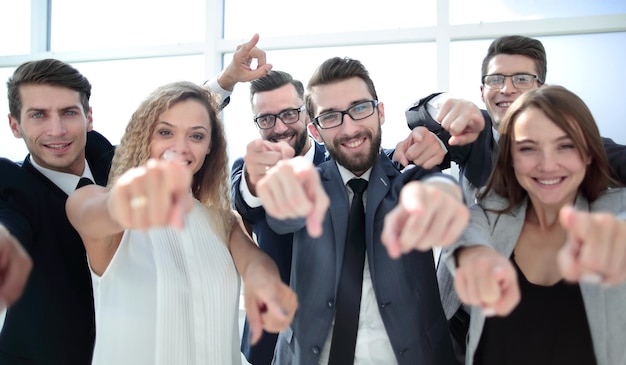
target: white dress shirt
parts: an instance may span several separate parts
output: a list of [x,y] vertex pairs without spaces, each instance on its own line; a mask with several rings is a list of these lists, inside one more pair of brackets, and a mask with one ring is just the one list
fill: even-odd
[[75,189],[81,177],[86,177],[95,182],[95,180],[90,169],[88,162],[85,159],[85,167],[83,172],[81,176],[78,176],[73,174],[61,172],[49,169],[41,166],[37,164],[31,156],[29,156],[29,160],[34,167],[46,177],[50,180],[69,196]]

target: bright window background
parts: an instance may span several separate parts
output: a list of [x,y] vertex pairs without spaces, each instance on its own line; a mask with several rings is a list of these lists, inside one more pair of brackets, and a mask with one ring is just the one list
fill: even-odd
[[178,0],[174,1],[158,0],[109,0],[105,1],[83,0],[52,0],[51,21],[51,49],[56,52],[74,51],[183,44],[205,41],[205,0]]
[[378,0],[319,0],[312,2],[285,0],[259,1],[242,0],[225,0],[224,37],[231,39],[247,39],[250,34],[258,33],[265,37],[293,36],[388,29],[397,29],[432,26],[436,25],[436,14],[437,0],[429,0],[410,1],[402,0],[387,0],[383,3]]
[[0,14],[2,14],[2,19],[0,22],[0,55],[25,54],[30,53],[30,41],[31,35],[29,18],[30,20],[31,6],[30,1],[22,1],[0,0]]
[[486,23],[527,20],[606,15],[622,13],[626,13],[626,1],[621,0],[504,0],[450,0],[450,24],[461,24],[487,22]]

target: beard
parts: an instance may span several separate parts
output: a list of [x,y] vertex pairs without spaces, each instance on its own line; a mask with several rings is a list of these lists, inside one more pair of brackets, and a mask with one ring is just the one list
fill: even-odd
[[272,134],[268,136],[267,140],[274,142],[277,142],[285,138],[289,138],[295,135],[294,144],[290,146],[294,149],[294,156],[300,156],[307,142],[308,136],[306,128],[303,132],[298,132],[293,130],[289,130],[288,132],[281,134]]
[[[330,156],[338,163],[356,175],[359,176],[373,166],[377,159],[380,151],[381,141],[381,127],[379,123],[377,133],[374,137],[369,131],[358,133],[357,135],[346,138],[338,138],[332,141],[332,143],[325,143]],[[371,139],[371,147],[364,153],[360,153],[356,154],[352,153],[347,153],[341,149],[341,143],[352,138],[365,138],[363,137]]]

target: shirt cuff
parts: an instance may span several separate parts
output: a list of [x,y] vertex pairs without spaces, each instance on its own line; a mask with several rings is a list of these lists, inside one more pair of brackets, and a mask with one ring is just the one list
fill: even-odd
[[242,175],[239,186],[239,190],[245,203],[251,208],[256,208],[262,206],[262,202],[260,198],[255,196],[250,192],[245,176],[245,164],[242,169]]
[[212,78],[204,83],[204,84],[210,91],[219,96],[219,103],[223,108],[229,99],[232,94],[232,91],[224,90],[219,84],[217,80],[217,75]]

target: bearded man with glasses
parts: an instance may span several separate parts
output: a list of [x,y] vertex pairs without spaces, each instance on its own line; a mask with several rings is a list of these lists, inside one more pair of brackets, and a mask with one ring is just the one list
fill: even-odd
[[[256,193],[256,184],[272,166],[285,156],[283,152],[278,146],[278,142],[284,141],[292,148],[296,156],[303,156],[318,165],[327,160],[325,147],[314,141],[307,132],[307,126],[311,122],[304,105],[304,85],[286,72],[272,70],[265,76],[251,82],[250,89],[250,101],[254,115],[253,120],[259,131],[261,138],[248,143],[246,156],[238,159],[234,162],[231,172],[231,196],[234,207],[239,213],[255,236],[259,247],[271,257],[277,264],[282,281],[289,284],[290,278],[293,234],[277,234],[268,226],[265,216],[265,212]],[[278,334],[264,332],[257,343],[252,340],[249,322],[246,317],[242,338],[241,351],[252,365],[271,365]]]

